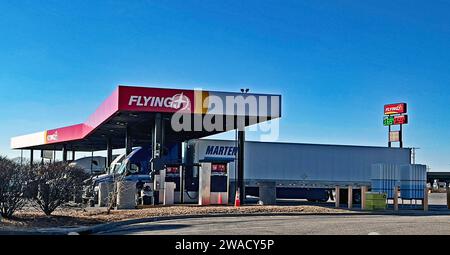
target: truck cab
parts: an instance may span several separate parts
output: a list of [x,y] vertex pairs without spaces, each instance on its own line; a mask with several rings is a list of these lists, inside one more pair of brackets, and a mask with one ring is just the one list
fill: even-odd
[[[98,203],[98,196],[99,184],[102,183],[113,184],[119,177],[126,181],[131,181],[137,183],[152,183],[151,174],[151,167],[152,151],[150,147],[138,147],[133,149],[131,153],[127,156],[126,154],[119,155],[111,164],[107,173],[105,174],[92,177],[86,184],[83,200],[85,203],[89,203],[91,206]],[[168,163],[174,162],[180,159],[181,155],[179,155],[179,145],[173,145],[168,149],[166,154],[162,156],[162,160]]]

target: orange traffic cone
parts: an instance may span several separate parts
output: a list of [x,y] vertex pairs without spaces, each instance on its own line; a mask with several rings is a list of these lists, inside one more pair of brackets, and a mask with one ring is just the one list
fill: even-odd
[[236,194],[235,203],[235,207],[239,207],[241,206],[240,195],[240,191],[239,188]]
[[223,201],[221,192],[220,194],[219,192],[218,203],[220,205],[222,205]]

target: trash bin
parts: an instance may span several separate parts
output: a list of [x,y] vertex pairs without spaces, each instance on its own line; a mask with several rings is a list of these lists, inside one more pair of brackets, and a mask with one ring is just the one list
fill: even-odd
[[136,183],[131,181],[122,181],[117,183],[117,209],[135,209],[137,204],[136,203]]

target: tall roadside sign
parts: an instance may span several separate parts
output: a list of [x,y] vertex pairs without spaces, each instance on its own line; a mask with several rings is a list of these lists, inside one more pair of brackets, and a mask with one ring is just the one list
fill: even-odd
[[[407,105],[406,103],[398,103],[396,104],[388,104],[384,106],[384,117],[383,122],[384,126],[388,126],[389,130],[388,137],[388,146],[391,147],[393,142],[400,142],[400,148],[403,148],[403,125],[408,124]],[[392,127],[395,126],[400,126],[399,130],[393,130]]]

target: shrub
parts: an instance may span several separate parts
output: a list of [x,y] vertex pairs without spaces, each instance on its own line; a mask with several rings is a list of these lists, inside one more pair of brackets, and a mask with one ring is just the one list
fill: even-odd
[[20,209],[25,205],[26,201],[26,197],[25,195],[28,184],[32,178],[31,173],[29,170],[29,167],[25,167],[8,159],[4,157],[0,157],[0,213],[3,217],[7,218],[11,218],[13,216],[14,212]]
[[47,163],[34,168],[35,176],[34,186],[36,190],[32,192],[34,195],[34,199],[42,211],[47,215],[51,215],[57,208],[66,203],[77,193],[81,191],[83,185],[83,181],[89,177],[82,169],[71,167],[64,163],[58,162],[56,163]]

